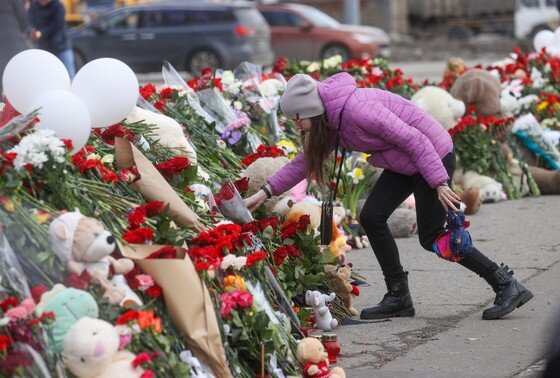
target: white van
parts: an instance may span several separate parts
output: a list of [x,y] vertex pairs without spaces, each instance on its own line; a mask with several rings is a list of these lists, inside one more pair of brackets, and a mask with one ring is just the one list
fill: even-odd
[[532,39],[537,32],[541,30],[553,30],[560,25],[560,13],[558,7],[558,0],[517,0],[516,10],[515,12],[514,19],[515,37],[519,39],[523,39],[527,38]]

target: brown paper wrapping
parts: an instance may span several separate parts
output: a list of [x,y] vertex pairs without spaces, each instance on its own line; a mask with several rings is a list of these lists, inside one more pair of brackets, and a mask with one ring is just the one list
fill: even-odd
[[184,336],[187,345],[194,355],[212,369],[216,377],[231,378],[232,376],[225,358],[219,327],[215,311],[206,286],[197,273],[189,257],[183,255],[182,249],[178,248],[180,259],[146,259],[151,254],[164,246],[160,245],[141,245],[133,244],[126,246],[119,243],[119,247],[122,255],[133,260],[142,271],[152,276],[154,280],[162,289],[167,311],[174,325]]
[[136,165],[141,178],[130,185],[132,188],[141,194],[149,201],[162,201],[169,206],[168,214],[179,224],[185,227],[191,228],[192,227],[200,231],[205,228],[200,222],[198,216],[184,203],[173,189],[153,165],[134,145],[124,138],[115,138],[115,156],[117,169],[122,170]]

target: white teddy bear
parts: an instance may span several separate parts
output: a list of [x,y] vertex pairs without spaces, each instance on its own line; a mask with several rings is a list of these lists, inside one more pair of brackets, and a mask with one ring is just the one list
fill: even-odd
[[335,292],[328,295],[320,293],[322,292],[308,290],[306,293],[306,304],[313,307],[313,311],[315,319],[315,323],[316,327],[325,331],[330,331],[334,329],[338,324],[337,319],[333,318],[328,307],[326,306],[326,302],[330,302],[334,300],[336,296]]
[[421,108],[433,117],[447,130],[455,126],[459,118],[462,117],[466,110],[465,105],[463,102],[455,98],[445,90],[441,88],[433,86],[426,86],[421,89],[412,96],[411,101]]
[[480,199],[484,202],[497,202],[508,199],[502,188],[502,185],[494,179],[490,177],[478,174],[477,172],[472,171],[468,171],[463,174],[462,179],[462,184],[465,191],[470,188],[474,187],[480,189]]
[[70,329],[64,339],[62,356],[67,367],[77,378],[111,378],[115,377],[126,378],[138,378],[143,372],[143,368],[132,368],[132,362],[136,356],[131,352],[124,350],[119,350],[120,337],[116,328],[107,321],[85,317],[77,321]]

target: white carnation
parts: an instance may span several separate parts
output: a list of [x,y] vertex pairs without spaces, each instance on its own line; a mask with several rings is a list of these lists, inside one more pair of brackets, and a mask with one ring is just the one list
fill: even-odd
[[18,170],[29,164],[37,168],[42,169],[44,164],[51,158],[56,162],[63,162],[66,151],[62,140],[58,138],[53,130],[47,129],[43,130],[38,130],[33,133],[26,136],[18,144],[8,152],[13,152],[17,154],[16,158],[14,160],[14,167]]

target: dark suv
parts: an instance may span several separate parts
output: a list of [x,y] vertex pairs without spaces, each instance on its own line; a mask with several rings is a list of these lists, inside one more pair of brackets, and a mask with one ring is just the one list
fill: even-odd
[[89,61],[103,57],[111,57],[121,60],[140,72],[147,72],[161,69],[162,61],[168,59],[175,67],[197,74],[204,68],[233,68],[244,61],[267,65],[272,64],[274,57],[270,44],[270,33],[268,25],[260,13],[251,3],[239,2],[224,4],[212,4],[182,1],[148,4],[119,8],[95,21],[70,32],[78,68]]

